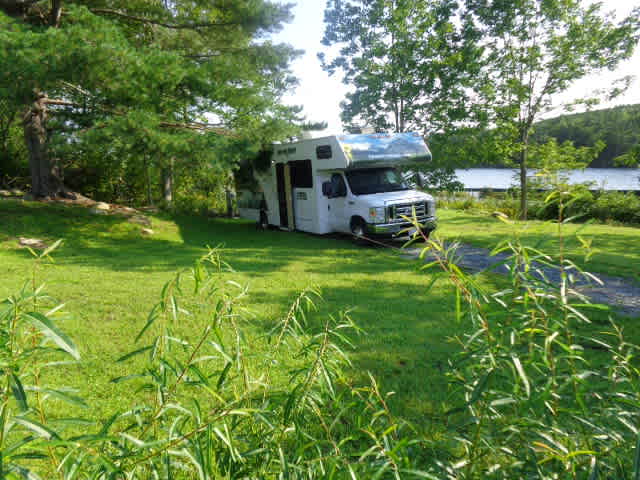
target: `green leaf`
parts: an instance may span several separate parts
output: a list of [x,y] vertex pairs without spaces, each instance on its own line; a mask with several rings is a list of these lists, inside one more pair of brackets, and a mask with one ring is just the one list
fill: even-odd
[[10,464],[6,466],[7,471],[14,473],[20,477],[26,480],[41,480],[41,477],[40,477],[32,471],[25,467],[14,464]]
[[528,378],[523,368],[519,358],[516,355],[512,356],[512,360],[521,379],[524,385],[527,397],[530,397],[530,386]]
[[161,306],[160,304],[156,304],[152,309],[147,317],[147,321],[144,326],[135,338],[135,342],[139,341],[139,340],[150,326],[153,324],[158,317]]
[[635,450],[635,454],[633,468],[633,479],[636,480],[640,480],[640,434],[638,434]]
[[48,389],[40,389],[40,391],[49,395],[57,399],[72,405],[83,408],[87,408],[88,406],[82,398],[77,396],[66,393],[58,390]]
[[22,412],[28,410],[27,398],[24,389],[20,380],[14,373],[11,373],[10,378],[11,387],[13,395],[17,402]]
[[133,357],[143,353],[151,349],[153,347],[151,346],[147,346],[145,347],[144,347],[128,353],[117,359],[116,362],[123,362]]
[[419,478],[421,478],[431,480],[442,480],[441,478],[423,471],[418,470],[414,470],[404,469],[399,471],[402,473],[405,473],[412,476]]
[[81,358],[77,348],[70,338],[55,326],[51,320],[39,312],[27,312],[22,315],[28,320],[44,335],[55,343],[60,348],[72,356],[76,359]]
[[216,386],[216,390],[220,390],[224,383],[232,365],[232,362],[227,362],[225,366],[218,379]]
[[41,253],[39,257],[41,258],[49,256],[49,254],[58,248],[61,244],[63,240],[59,239]]
[[596,457],[594,455],[591,460],[591,471],[588,480],[597,480],[599,475],[598,472],[598,466]]
[[37,435],[37,436],[48,439],[58,439],[58,434],[48,427],[40,423],[33,420],[22,417],[13,417],[13,422],[14,422],[23,426]]
[[494,370],[493,369],[486,372],[478,382],[474,389],[468,402],[466,402],[463,406],[452,409],[446,412],[445,415],[448,415],[462,411],[468,407],[476,403],[479,399],[487,387],[489,380],[492,375]]

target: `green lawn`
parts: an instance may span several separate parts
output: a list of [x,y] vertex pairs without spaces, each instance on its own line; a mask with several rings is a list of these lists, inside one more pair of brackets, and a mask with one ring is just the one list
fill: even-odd
[[[599,224],[569,224],[564,226],[566,238],[566,255],[588,271],[632,278],[640,281],[640,228],[614,226]],[[493,248],[501,241],[517,233],[524,242],[530,245],[537,245],[544,251],[551,254],[558,254],[559,246],[557,233],[558,227],[557,223],[537,221],[505,223],[485,213],[478,212],[447,210],[439,210],[440,225],[439,234],[450,240],[457,239],[471,244],[488,248]],[[585,261],[585,250],[576,235],[592,243],[594,253],[589,261]]]
[[[447,337],[460,332],[454,322],[452,288],[443,282],[424,294],[428,281],[425,273],[417,271],[418,263],[398,257],[393,251],[355,246],[347,239],[276,231],[260,232],[248,221],[186,217],[153,218],[154,236],[143,238],[138,227],[121,218],[90,215],[85,209],[6,201],[0,203],[0,264],[2,268],[0,299],[17,290],[29,274],[32,263],[28,250],[17,247],[17,237],[34,237],[50,241],[64,237],[65,243],[54,255],[56,264],[39,273],[46,281],[48,292],[65,303],[70,316],[61,325],[77,343],[82,353],[80,366],[66,369],[65,381],[73,384],[90,403],[90,411],[84,414],[96,418],[106,418],[116,409],[125,409],[135,402],[136,395],[127,384],[112,384],[109,379],[129,373],[129,366],[114,363],[115,359],[135,348],[133,341],[164,284],[179,269],[188,266],[210,246],[224,245],[224,257],[236,271],[227,277],[250,287],[248,305],[255,313],[255,337],[260,337],[285,313],[290,303],[305,286],[320,287],[324,299],[316,316],[353,308],[351,316],[367,333],[356,340],[358,350],[353,354],[353,377],[364,377],[369,370],[382,380],[383,389],[398,392],[391,401],[397,413],[428,426],[428,418],[447,403],[446,382],[442,373],[443,367],[456,348],[447,342]],[[253,340],[256,353],[268,348],[262,340]],[[197,325],[185,325],[186,335],[200,331]]]
[[[0,201],[0,264],[2,271],[0,299],[19,289],[33,267],[29,251],[17,247],[18,236],[35,237],[50,241],[64,237],[65,244],[55,254],[56,264],[38,273],[46,282],[48,292],[65,303],[70,316],[60,325],[76,341],[82,353],[82,362],[59,373],[51,381],[74,386],[91,406],[83,415],[100,420],[134,405],[139,394],[127,383],[111,384],[110,379],[135,371],[144,361],[140,358],[131,364],[113,363],[118,357],[135,349],[134,340],[164,283],[206,251],[206,246],[224,245],[224,257],[236,271],[225,276],[251,288],[246,306],[255,313],[250,341],[256,355],[269,348],[263,336],[287,310],[290,303],[303,288],[314,285],[321,289],[324,300],[315,318],[352,308],[351,316],[367,333],[355,339],[357,349],[352,355],[354,380],[364,379],[368,370],[380,379],[383,390],[397,392],[390,400],[395,413],[421,425],[426,432],[440,427],[430,421],[453,406],[444,374],[448,360],[459,349],[447,340],[466,329],[455,321],[453,288],[441,281],[426,293],[430,275],[418,270],[419,263],[402,258],[389,249],[355,247],[348,239],[275,231],[259,232],[247,221],[190,217],[153,217],[154,236],[141,236],[140,227],[118,217],[90,215],[86,209],[7,201]],[[509,228],[489,217],[446,211],[441,211],[441,234],[449,238],[459,237],[470,242],[488,246],[507,235]],[[638,246],[632,242],[632,229],[619,229],[624,232],[615,237],[621,246],[607,254],[608,261],[593,259],[593,265],[612,273],[632,275],[638,258]],[[540,238],[553,227],[535,223],[527,235]],[[183,335],[193,337],[201,330],[199,325],[185,321]],[[613,228],[594,226],[586,230],[591,237],[601,228],[603,237],[612,237]],[[483,275],[480,282],[485,285],[503,282],[502,277]],[[609,260],[616,266],[615,272],[607,267]]]

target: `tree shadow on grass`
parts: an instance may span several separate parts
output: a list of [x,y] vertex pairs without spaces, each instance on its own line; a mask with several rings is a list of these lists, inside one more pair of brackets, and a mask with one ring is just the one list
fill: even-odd
[[[348,314],[364,332],[362,335],[350,334],[355,347],[349,354],[353,364],[349,374],[355,385],[369,384],[369,372],[377,379],[383,392],[396,392],[388,400],[395,414],[428,428],[431,421],[440,422],[444,411],[458,405],[461,400],[458,393],[449,395],[448,363],[460,350],[451,338],[464,335],[470,326],[455,320],[455,299],[453,287],[444,280],[428,291],[426,287],[430,280],[430,276],[405,280],[393,278],[363,274],[355,276],[348,272],[332,273],[335,282],[343,280],[345,287],[324,287],[318,311],[307,316],[311,332],[319,332],[329,315],[336,316],[339,312],[348,310]],[[267,289],[250,292],[251,303],[273,310],[274,305],[279,314],[271,317],[258,317],[255,321],[263,335],[267,335],[284,315],[300,290],[292,289],[277,294]]]
[[[28,258],[32,255],[25,249],[17,250],[18,237],[40,238],[50,243],[61,238],[65,241],[56,256],[57,263],[64,265],[89,265],[114,271],[169,271],[187,267],[207,251],[207,247],[222,247],[224,259],[238,272],[261,276],[283,269],[293,263],[305,263],[304,270],[309,273],[381,273],[398,268],[399,260],[388,254],[381,248],[356,246],[348,238],[337,236],[320,236],[298,232],[285,232],[277,230],[258,231],[252,222],[232,219],[160,214],[153,218],[153,228],[157,230],[153,236],[141,236],[141,226],[129,223],[123,216],[93,215],[86,208],[33,202],[5,201],[0,204],[0,235],[10,240],[5,245],[10,248],[15,239],[14,253]],[[362,255],[371,257],[363,262]]]

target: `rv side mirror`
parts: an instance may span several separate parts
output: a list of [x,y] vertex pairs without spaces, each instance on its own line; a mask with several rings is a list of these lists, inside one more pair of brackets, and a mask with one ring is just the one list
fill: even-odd
[[331,197],[332,189],[332,183],[329,181],[327,181],[322,183],[322,192],[324,196]]

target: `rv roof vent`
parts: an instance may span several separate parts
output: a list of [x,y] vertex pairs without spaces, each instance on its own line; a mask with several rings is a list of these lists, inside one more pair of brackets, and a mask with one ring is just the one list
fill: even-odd
[[316,148],[316,152],[318,160],[319,159],[328,159],[332,158],[332,150],[330,145],[321,145]]

